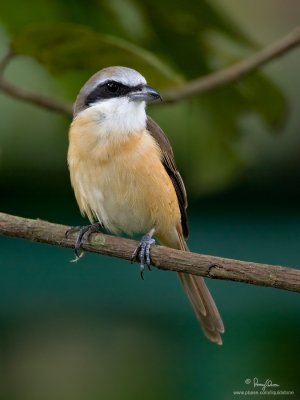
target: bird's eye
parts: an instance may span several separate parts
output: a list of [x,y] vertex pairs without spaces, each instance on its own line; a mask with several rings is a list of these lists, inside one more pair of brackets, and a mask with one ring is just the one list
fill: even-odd
[[117,82],[111,81],[106,84],[106,86],[109,92],[114,93],[116,93],[120,87],[120,86]]

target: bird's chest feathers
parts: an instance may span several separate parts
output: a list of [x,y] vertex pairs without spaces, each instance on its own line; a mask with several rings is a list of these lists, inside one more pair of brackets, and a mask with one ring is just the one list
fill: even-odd
[[147,216],[139,205],[144,203],[143,198],[149,191],[148,183],[144,176],[151,176],[153,166],[160,158],[160,151],[156,143],[149,133],[143,129],[138,132],[125,135],[113,134],[109,135],[106,131],[102,136],[101,130],[96,131],[87,126],[83,126],[73,123],[70,132],[70,141],[68,157],[72,183],[81,211],[91,219],[98,219],[109,229],[114,232],[122,231],[129,232],[139,231],[138,225],[145,225]]

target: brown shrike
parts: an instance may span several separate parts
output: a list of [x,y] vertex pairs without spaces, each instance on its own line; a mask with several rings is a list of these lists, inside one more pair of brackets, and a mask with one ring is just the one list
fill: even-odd
[[[188,233],[186,210],[187,204],[185,187],[175,164],[172,148],[166,136],[157,124],[145,112],[146,102],[160,98],[159,93],[149,86],[143,76],[133,69],[118,66],[103,69],[91,77],[81,89],[74,106],[74,116],[69,133],[68,163],[70,171],[71,181],[81,213],[87,216],[92,225],[81,228],[76,242],[75,251],[78,257],[83,236],[93,231],[103,228],[115,234],[125,233],[129,235],[140,233],[144,235],[134,255],[140,261],[142,273],[145,264],[150,266],[150,247],[154,242],[153,236],[159,240],[161,244],[177,249],[188,251],[186,240]],[[205,334],[212,341],[222,345],[221,335],[224,331],[223,323],[214,301],[202,277],[181,273],[177,273]]]

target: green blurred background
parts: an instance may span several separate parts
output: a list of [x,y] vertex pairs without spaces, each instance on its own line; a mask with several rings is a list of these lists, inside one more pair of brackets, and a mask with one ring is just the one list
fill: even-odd
[[[140,280],[137,266],[123,261],[88,254],[76,264],[71,264],[72,251],[19,240],[1,237],[0,324],[0,398],[21,400],[52,399],[232,399],[234,390],[254,389],[244,381],[256,377],[263,383],[269,378],[283,390],[295,391],[294,395],[279,398],[300,398],[299,355],[299,294],[223,281],[208,281],[222,315],[226,329],[223,347],[214,346],[204,338],[174,273],[154,270],[146,274],[145,282]],[[149,112],[167,133],[174,147],[177,162],[186,183],[189,198],[190,246],[193,251],[221,256],[294,267],[299,265],[300,221],[299,194],[300,163],[299,90],[300,51],[296,49],[240,82],[177,104],[152,107]],[[83,83],[96,70],[111,64],[132,66],[145,75],[151,85],[162,91],[179,83],[221,68],[247,56],[296,27],[300,19],[300,3],[296,0],[252,0],[219,0],[211,1],[189,0],[175,4],[169,0],[158,2],[126,0],[96,1],[60,0],[30,1],[11,0],[0,5],[0,50],[3,57],[11,43],[18,55],[7,68],[6,78],[15,84],[58,99],[72,102]],[[69,225],[86,223],[79,214],[70,186],[66,162],[68,118],[10,98],[0,92],[0,163],[1,211],[27,217],[40,218]]]

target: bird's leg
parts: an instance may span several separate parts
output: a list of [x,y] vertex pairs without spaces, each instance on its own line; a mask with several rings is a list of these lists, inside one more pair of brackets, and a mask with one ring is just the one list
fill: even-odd
[[96,223],[84,226],[80,226],[72,227],[66,231],[65,236],[68,237],[70,233],[78,232],[78,235],[75,242],[74,250],[75,254],[75,259],[72,261],[78,261],[81,256],[83,255],[83,251],[81,247],[84,239],[86,237],[88,238],[90,234],[97,232],[103,232],[104,228],[102,224],[99,222]]
[[155,240],[153,239],[153,235],[155,231],[153,227],[150,232],[143,236],[139,244],[133,253],[132,256],[131,260],[140,262],[140,270],[141,278],[144,279],[143,276],[145,265],[147,266],[149,270],[151,270],[150,266],[151,264],[151,260],[150,249],[153,244],[155,244]]

